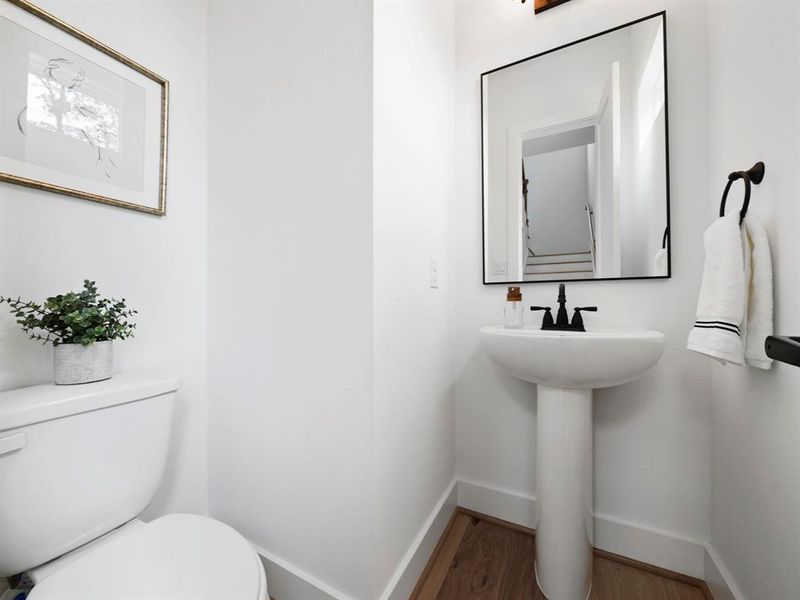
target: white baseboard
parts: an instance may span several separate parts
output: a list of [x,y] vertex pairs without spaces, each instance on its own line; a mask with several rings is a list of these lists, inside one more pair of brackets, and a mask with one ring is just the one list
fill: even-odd
[[348,596],[284,560],[254,545],[254,548],[259,555],[265,568],[269,593],[270,597],[276,600],[350,600]]
[[457,491],[457,483],[453,478],[416,537],[390,580],[381,596],[382,600],[407,600],[412,592],[433,551],[442,535],[456,507]]
[[[432,552],[439,540],[456,506],[456,479],[450,483],[423,525],[400,563],[381,596],[382,600],[406,600],[413,590]],[[276,600],[350,600],[349,596],[274,555],[254,545],[265,567],[270,596]]]
[[535,530],[537,514],[535,497],[495,487],[482,483],[461,479],[457,482],[458,498],[458,506],[530,528]]
[[[594,543],[597,548],[693,577],[706,580],[715,600],[746,600],[713,548],[709,544],[639,524],[596,513],[594,520]],[[406,600],[413,589],[454,510],[458,506],[530,528],[535,528],[537,513],[535,497],[467,480],[453,480],[448,486],[404,556],[381,596],[381,600]],[[348,596],[300,569],[256,547],[265,566],[271,596],[277,600],[349,600]]]
[[715,600],[747,600],[735,582],[719,556],[711,544],[706,544],[705,559],[705,580]]
[[704,579],[705,547],[703,542],[646,526],[595,513],[594,524],[594,544],[596,548],[624,556],[649,564],[700,579]]
[[[703,542],[689,539],[667,532],[596,513],[594,521],[594,543],[597,548],[697,578],[704,578],[706,547]],[[531,528],[535,528],[537,510],[535,497],[506,490],[469,480],[459,480],[457,485],[459,506]]]

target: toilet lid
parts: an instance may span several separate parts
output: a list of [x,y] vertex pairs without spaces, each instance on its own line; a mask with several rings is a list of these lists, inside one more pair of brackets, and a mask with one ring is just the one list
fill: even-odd
[[117,539],[102,545],[61,569],[34,586],[28,600],[93,600],[133,599],[256,600],[261,593],[263,568],[258,557],[250,545],[238,532],[226,525],[210,518],[186,514],[172,514],[157,519]]

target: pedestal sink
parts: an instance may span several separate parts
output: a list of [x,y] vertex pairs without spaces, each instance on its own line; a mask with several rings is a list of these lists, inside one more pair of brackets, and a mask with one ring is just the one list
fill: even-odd
[[500,325],[481,328],[482,342],[491,359],[511,375],[538,385],[536,456],[537,517],[535,566],[537,582],[548,600],[585,600],[591,592],[593,530],[592,390],[624,384],[637,378],[654,365],[662,355],[664,335],[657,331],[634,329],[592,329],[586,332],[568,331],[544,331],[534,328],[506,329]]

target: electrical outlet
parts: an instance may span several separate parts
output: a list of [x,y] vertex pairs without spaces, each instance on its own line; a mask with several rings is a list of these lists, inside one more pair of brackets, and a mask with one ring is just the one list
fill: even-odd
[[507,262],[494,262],[492,266],[492,275],[505,275],[507,272]]
[[430,261],[429,278],[429,284],[430,288],[439,288],[439,269],[438,262],[436,258],[431,257]]

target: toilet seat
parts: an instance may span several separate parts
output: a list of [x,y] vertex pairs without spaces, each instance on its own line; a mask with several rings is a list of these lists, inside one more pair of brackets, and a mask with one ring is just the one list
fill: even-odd
[[267,598],[266,580],[260,559],[247,541],[232,528],[211,518],[186,514],[172,514],[157,519],[93,550],[44,579],[31,590],[28,600],[153,600],[263,600]]

